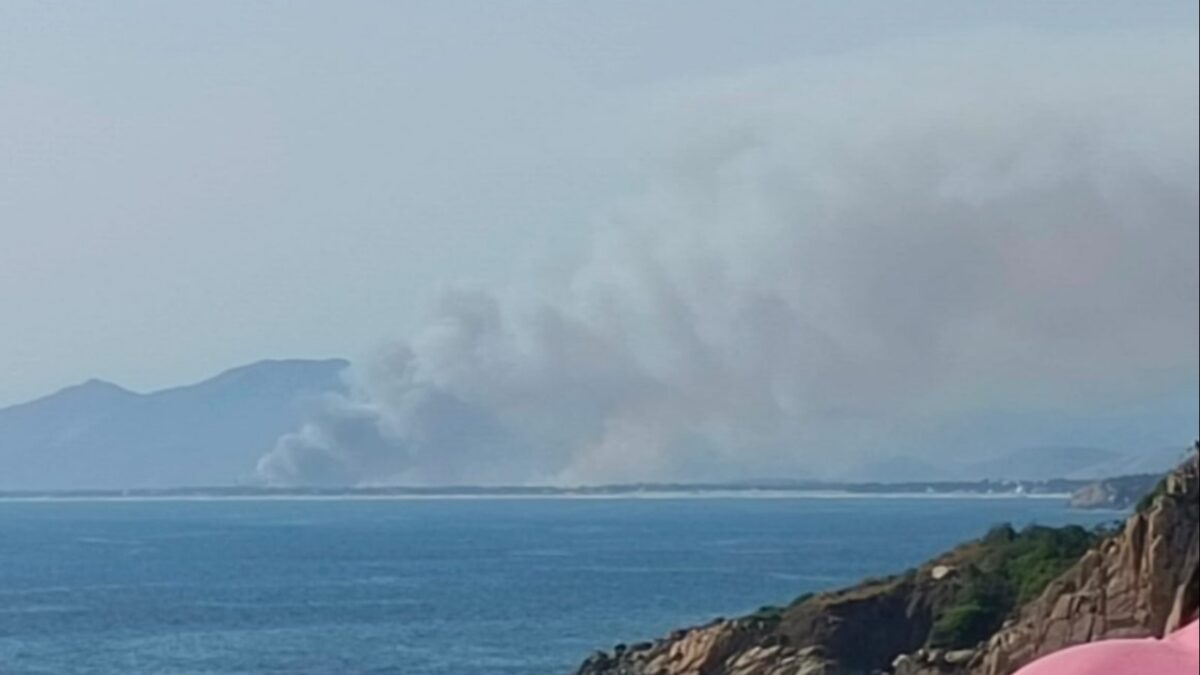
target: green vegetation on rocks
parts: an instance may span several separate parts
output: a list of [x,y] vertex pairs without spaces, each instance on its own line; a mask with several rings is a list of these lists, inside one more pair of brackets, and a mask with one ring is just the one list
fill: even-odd
[[995,632],[1015,608],[1039,595],[1050,582],[1078,560],[1099,537],[1099,533],[1076,526],[1057,528],[1030,526],[1018,532],[1009,525],[1003,525],[992,529],[980,543],[978,552],[960,574],[961,586],[952,605],[944,609],[935,621],[929,636],[929,646],[945,648],[960,648],[973,646]]
[[1198,558],[1196,530],[1200,455],[1195,455],[1170,474],[1152,508],[1121,523],[1107,523],[1094,529],[1029,527],[1019,531],[1008,525],[996,527],[984,537],[961,545],[899,575],[799,597],[785,606],[767,606],[749,616],[678,631],[659,641],[595,654],[581,666],[578,675],[738,675],[810,672],[839,673],[936,673],[964,672],[1001,675],[1046,653],[1093,638],[1126,637],[1132,627],[1147,634],[1160,634],[1196,611],[1195,562]]

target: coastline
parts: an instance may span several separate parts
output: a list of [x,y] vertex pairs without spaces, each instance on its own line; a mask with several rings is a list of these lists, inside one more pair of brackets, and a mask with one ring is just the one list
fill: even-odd
[[[1023,494],[1011,493],[941,492],[928,493],[911,492],[778,491],[735,491],[615,493],[611,494],[470,494],[456,493],[434,494],[343,494],[333,495],[309,494],[208,495],[0,495],[0,503],[63,502],[248,502],[289,501],[460,501],[468,500],[492,501],[538,500],[543,501],[684,500],[842,500],[899,499],[942,500],[1008,500],[1012,499],[1067,500],[1072,494],[1065,492]],[[1124,513],[1123,509],[1112,509],[1116,513]]]
[[1042,656],[1071,646],[1100,639],[1161,636],[1180,627],[1196,610],[1199,557],[1197,531],[1200,460],[1194,455],[1159,482],[1117,526],[1103,524],[1089,531],[1081,527],[999,526],[906,570],[834,590],[808,593],[733,619],[721,618],[689,627],[680,627],[658,637],[595,651],[582,662],[575,675],[774,675],[887,673],[891,675],[1007,675]]

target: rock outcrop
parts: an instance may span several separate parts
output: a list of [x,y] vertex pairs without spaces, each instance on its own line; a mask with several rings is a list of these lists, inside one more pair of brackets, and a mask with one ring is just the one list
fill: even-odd
[[1125,509],[1133,506],[1156,485],[1161,478],[1161,475],[1141,474],[1104,479],[1091,483],[1075,491],[1068,502],[1072,508],[1089,509]]
[[[896,654],[915,649],[924,643],[940,610],[953,603],[956,594],[955,571],[970,551],[958,549],[913,571],[887,579],[869,581],[849,589],[803,597],[785,609],[766,608],[749,617],[714,621],[707,625],[677,632],[660,641],[593,655],[578,671],[579,675],[831,675],[845,673],[874,673],[889,665]],[[869,638],[862,630],[870,626]]]
[[987,541],[970,542],[898,577],[866,582],[850,589],[801,598],[785,609],[765,608],[754,615],[679,631],[657,641],[596,653],[579,668],[578,675],[951,675],[1007,675],[1040,655],[1074,644],[1102,638],[1160,635],[1178,626],[1197,610],[1200,577],[1200,467],[1195,456],[1161,482],[1153,497],[1116,532],[1101,539],[1033,599],[1018,607],[990,638],[967,648],[936,648],[939,620],[961,607],[963,592],[989,551]]
[[1087,553],[1073,568],[1052,583],[1039,598],[1021,609],[1019,615],[986,643],[965,672],[982,675],[1004,675],[1040,656],[1071,645],[1107,638],[1160,636],[1181,626],[1197,612],[1200,589],[1200,461],[1195,455],[1185,465],[1165,478],[1151,501],[1127,520],[1122,530]]

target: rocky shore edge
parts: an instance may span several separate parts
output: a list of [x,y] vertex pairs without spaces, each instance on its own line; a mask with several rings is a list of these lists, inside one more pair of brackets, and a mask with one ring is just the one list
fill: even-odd
[[752,615],[679,630],[657,640],[596,652],[579,667],[578,675],[1007,675],[1038,657],[1068,646],[1104,638],[1160,636],[1186,622],[1200,603],[1200,459],[1195,452],[1186,462],[1162,479],[1131,516],[1111,532],[1086,533],[1080,528],[1035,528],[1020,532],[998,528],[983,538],[962,545],[904,573],[884,579],[867,580],[851,588],[803,596],[784,607],[766,607]]

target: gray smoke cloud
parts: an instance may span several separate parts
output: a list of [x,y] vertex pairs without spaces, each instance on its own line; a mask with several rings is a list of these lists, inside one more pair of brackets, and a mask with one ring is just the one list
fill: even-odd
[[630,97],[626,105],[654,110],[644,120],[666,149],[643,193],[613,207],[587,259],[558,284],[519,292],[452,284],[434,297],[423,329],[357,369],[353,394],[328,398],[303,428],[282,438],[257,467],[264,480],[277,484],[590,482],[811,474],[893,447],[915,447],[942,428],[994,412],[1078,409],[1138,398],[1195,375],[1197,364],[1197,70],[1195,40],[1159,36],[1053,45],[1012,36],[774,69]]

